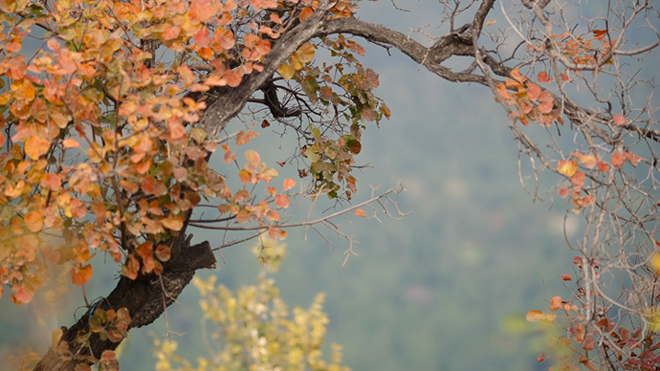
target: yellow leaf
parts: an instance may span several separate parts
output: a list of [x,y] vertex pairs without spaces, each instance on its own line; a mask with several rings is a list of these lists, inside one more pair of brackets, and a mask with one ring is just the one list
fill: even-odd
[[289,64],[285,62],[282,66],[279,67],[277,71],[283,78],[287,80],[292,78],[294,74],[294,70]]
[[302,64],[303,63],[308,63],[312,61],[315,55],[315,49],[313,44],[309,43],[305,43],[296,51],[296,55]]
[[51,347],[53,350],[57,350],[57,347],[63,334],[63,330],[60,328],[56,328],[51,334]]
[[161,224],[166,228],[173,231],[180,231],[183,226],[183,219],[180,217],[169,217],[161,220]]
[[578,166],[576,162],[572,160],[560,160],[558,163],[557,167],[557,171],[561,174],[566,176],[570,178],[571,177],[577,172]]
[[650,262],[654,269],[655,269],[656,273],[660,274],[660,254],[656,253],[651,257],[651,258]]

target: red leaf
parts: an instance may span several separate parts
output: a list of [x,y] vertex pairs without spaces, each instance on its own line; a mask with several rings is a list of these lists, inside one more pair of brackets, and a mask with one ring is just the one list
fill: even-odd
[[549,78],[547,73],[544,71],[540,71],[537,77],[537,78],[539,82],[544,83],[550,82],[553,80]]
[[537,363],[538,361],[539,363],[544,361],[545,360],[545,356],[543,352],[537,359]]
[[621,115],[615,115],[613,118],[614,123],[619,126],[625,125],[628,121],[626,118]]
[[590,336],[587,336],[582,344],[582,348],[588,351],[595,349],[595,343],[594,339]]
[[569,193],[568,189],[565,187],[563,187],[558,190],[559,197],[565,198]]
[[567,273],[568,274],[563,274],[559,277],[561,277],[563,281],[572,281],[571,275]]

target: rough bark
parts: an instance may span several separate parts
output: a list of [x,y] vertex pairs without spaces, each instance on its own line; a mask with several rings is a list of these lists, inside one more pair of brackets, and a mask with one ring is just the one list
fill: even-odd
[[[150,324],[164,312],[166,306],[169,306],[189,283],[197,269],[206,268],[215,268],[216,260],[208,241],[190,247],[190,238],[185,239],[183,234],[167,242],[171,249],[171,259],[164,264],[164,272],[159,276],[152,274],[140,274],[137,279],[131,280],[123,276],[119,280],[116,287],[107,297],[100,300],[98,307],[105,310],[127,308],[131,317],[129,328],[141,327]],[[75,344],[75,340],[79,333],[89,331],[88,321],[92,313],[90,308],[74,325],[64,331],[61,340],[66,341],[72,353],[87,354],[93,353],[94,357],[99,358],[104,350],[114,350],[120,343],[114,343],[108,340],[101,340],[98,335],[93,335],[90,340],[89,345],[83,348]],[[76,364],[75,360],[64,358],[57,350],[49,349],[34,369],[36,371],[73,371]]]

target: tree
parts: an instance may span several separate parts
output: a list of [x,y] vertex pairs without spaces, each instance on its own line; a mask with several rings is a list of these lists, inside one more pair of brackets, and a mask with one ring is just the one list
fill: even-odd
[[[329,363],[324,360],[321,348],[324,340],[328,318],[322,311],[324,295],[318,293],[308,311],[296,306],[290,313],[272,279],[266,275],[277,271],[286,254],[286,244],[267,238],[263,244],[257,244],[253,251],[260,261],[265,263],[257,278],[257,284],[238,289],[235,294],[223,285],[216,286],[216,276],[211,276],[207,281],[194,277],[193,282],[200,292],[203,299],[200,303],[205,316],[211,324],[211,331],[206,340],[212,358],[198,358],[197,369],[187,360],[176,355],[177,342],[170,339],[163,341],[155,339],[156,370],[190,370],[211,368],[221,370],[267,369],[349,371],[350,369],[341,365],[342,354],[340,345],[332,343]],[[212,339],[218,339],[219,346],[215,347],[211,344]]]
[[[351,200],[358,186],[352,172],[366,124],[390,116],[389,108],[371,92],[379,85],[378,74],[358,61],[365,49],[347,35],[401,52],[444,80],[486,86],[508,114],[511,130],[536,179],[534,196],[539,198],[538,175],[545,169],[561,176],[557,191],[586,222],[583,241],[567,241],[576,252],[576,276],[561,276],[576,283],[571,299],[552,298],[551,309],[567,312],[568,334],[563,344],[578,341],[572,352],[585,367],[651,367],[655,361],[656,256],[658,219],[656,142],[660,141],[652,79],[645,79],[644,58],[657,52],[660,36],[652,24],[658,12],[650,1],[611,3],[601,17],[588,18],[588,9],[543,0],[527,1],[502,9],[504,28],[495,24],[494,1],[446,2],[445,33],[426,46],[399,32],[354,18],[358,3],[343,1],[202,0],[165,2],[75,1],[56,2],[23,0],[0,3],[4,28],[1,70],[7,87],[0,97],[3,152],[2,156],[0,278],[17,304],[28,302],[45,278],[46,262],[69,264],[72,283],[83,286],[92,276],[91,258],[97,253],[111,257],[121,268],[122,275],[113,292],[98,302],[86,303],[89,311],[72,327],[54,331],[53,346],[35,368],[39,370],[71,370],[95,363],[106,370],[117,367],[113,351],[130,328],[147,325],[162,314],[191,279],[197,269],[215,266],[213,251],[265,234],[283,240],[288,226],[326,227],[342,236],[329,219],[351,212],[360,217],[376,201],[387,214],[390,190],[320,219],[291,222],[279,216],[295,195],[327,196],[340,202]],[[262,127],[277,125],[296,134],[299,145],[285,165],[298,167],[300,176],[313,179],[310,189],[292,192],[297,182],[285,178],[280,190],[268,184],[279,175],[252,148],[244,152],[247,163],[241,167],[236,150],[258,134],[249,129],[224,136],[233,118],[260,122]],[[191,246],[187,231],[191,226],[250,232],[250,237],[230,237],[214,250],[208,242]],[[211,169],[208,160],[219,144],[226,164],[236,163],[241,185],[233,186],[226,174],[233,168]],[[200,220],[192,211],[212,204],[218,216]],[[533,139],[527,126],[532,122],[546,128],[544,138]],[[24,40],[33,36],[44,43],[35,51],[23,50]],[[468,68],[459,71],[446,66],[457,58],[469,58]],[[553,320],[553,315],[532,310],[527,318]],[[622,280],[618,288],[602,278],[607,275]],[[330,55],[325,63],[315,58],[319,49]]]

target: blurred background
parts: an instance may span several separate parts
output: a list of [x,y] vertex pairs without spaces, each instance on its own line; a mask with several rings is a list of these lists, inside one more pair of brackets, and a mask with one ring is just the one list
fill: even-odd
[[[549,297],[567,294],[557,275],[572,272],[571,258],[564,237],[564,217],[568,239],[579,236],[579,220],[566,210],[565,199],[552,198],[556,177],[541,178],[540,193],[546,202],[535,201],[519,182],[518,153],[503,110],[485,87],[452,84],[422,70],[405,56],[360,42],[368,52],[360,61],[380,74],[380,88],[375,91],[392,109],[392,119],[381,122],[381,128],[368,124],[358,162],[372,165],[358,175],[358,191],[353,200],[357,203],[370,197],[370,185],[390,189],[401,180],[407,191],[394,197],[402,211],[412,213],[398,222],[380,214],[382,222],[352,216],[336,220],[343,232],[360,242],[353,249],[359,254],[342,267],[347,243],[326,232],[332,246],[311,231],[306,239],[304,229],[289,229],[288,255],[275,279],[288,306],[308,307],[317,292],[327,292],[325,307],[330,319],[327,341],[344,345],[344,363],[354,370],[546,370],[549,364],[535,362],[548,343],[536,327],[526,323],[525,314],[532,309],[547,310]],[[33,349],[38,356],[45,352],[53,328],[74,323],[73,310],[83,304],[79,287],[66,292],[53,289],[26,307],[16,307],[5,294],[0,300],[0,352],[2,357]],[[395,4],[411,12],[397,11],[389,1],[363,3],[358,18],[384,24],[405,33],[428,24],[422,31],[433,36],[447,31],[434,26],[440,23],[442,6],[434,1],[400,1]],[[178,353],[193,361],[199,355],[208,356],[202,342],[198,291],[191,284],[168,311],[170,330],[181,334]],[[224,250],[217,270],[200,275],[216,274],[219,282],[233,288],[253,284],[260,265],[249,251],[253,244],[249,243]],[[151,370],[155,362],[151,354],[152,335],[161,336],[166,332],[163,318],[149,328],[132,330],[120,358],[124,370]],[[262,135],[250,145],[271,166],[292,154],[286,139],[274,133],[274,126],[257,130]],[[105,295],[114,287],[118,272],[100,256],[96,258],[95,275],[87,289],[89,299]],[[222,233],[195,229],[193,242],[210,241],[212,245],[220,245]],[[289,208],[295,218],[304,218],[309,204],[303,200]],[[295,168],[280,174],[298,180]],[[523,157],[522,177],[531,175]],[[431,43],[419,34],[410,34],[422,43]],[[530,135],[543,133],[536,127],[528,127]],[[534,179],[527,179],[526,185],[533,193]]]

